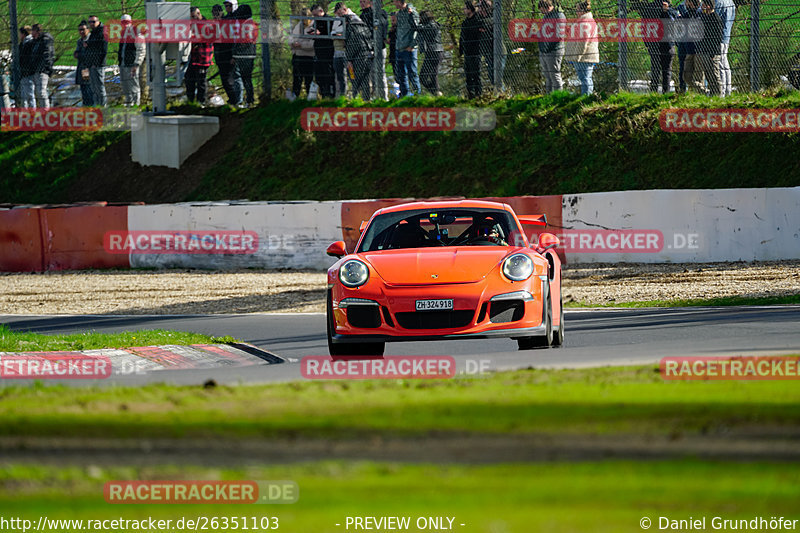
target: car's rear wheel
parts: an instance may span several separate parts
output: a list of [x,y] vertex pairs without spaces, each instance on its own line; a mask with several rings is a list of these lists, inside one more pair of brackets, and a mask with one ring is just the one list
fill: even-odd
[[554,331],[553,335],[552,346],[559,347],[563,345],[564,339],[564,317],[563,300],[563,296],[560,299],[560,311],[559,315],[560,317],[558,329]]
[[542,348],[548,348],[553,342],[552,315],[552,307],[549,293],[546,302],[545,331],[545,335],[539,336],[519,338],[517,341],[519,350],[526,350]]
[[385,349],[385,342],[358,343],[333,343],[334,325],[334,320],[332,302],[332,293],[329,289],[327,297],[326,316],[328,349],[331,356],[383,356]]

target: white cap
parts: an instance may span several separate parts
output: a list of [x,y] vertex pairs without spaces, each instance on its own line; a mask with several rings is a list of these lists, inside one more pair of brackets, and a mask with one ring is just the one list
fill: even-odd
[[131,15],[127,14],[123,14],[120,20],[123,22],[126,21],[132,21],[132,19]]

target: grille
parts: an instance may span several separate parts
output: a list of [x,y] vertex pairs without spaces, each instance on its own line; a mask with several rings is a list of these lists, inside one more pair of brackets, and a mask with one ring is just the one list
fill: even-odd
[[491,323],[504,323],[517,321],[523,318],[524,314],[524,302],[520,300],[509,300],[507,301],[501,301],[491,302],[489,315]]
[[455,311],[434,311],[412,312],[400,312],[395,314],[397,320],[400,326],[405,329],[444,329],[465,327],[469,325],[475,314],[475,310],[457,310]]
[[370,305],[355,305],[347,307],[347,319],[351,326],[359,328],[378,328],[381,324],[378,306]]

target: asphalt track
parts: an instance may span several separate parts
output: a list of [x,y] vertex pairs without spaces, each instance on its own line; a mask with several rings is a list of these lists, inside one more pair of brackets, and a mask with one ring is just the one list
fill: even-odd
[[[647,309],[586,309],[566,311],[565,346],[556,349],[517,351],[515,341],[508,339],[388,343],[385,355],[450,355],[455,357],[460,372],[471,362],[474,369],[482,361],[485,369],[506,370],[525,368],[573,368],[657,363],[664,356],[726,356],[800,353],[800,306],[748,307],[714,307]],[[126,315],[77,315],[63,316],[0,315],[0,321],[13,329],[49,334],[62,334],[86,331],[113,332],[143,329],[167,329],[196,332],[219,336],[229,335],[279,356],[285,363],[204,369],[161,370],[139,375],[116,376],[103,380],[70,380],[73,385],[168,383],[199,384],[211,379],[221,384],[278,382],[301,379],[300,359],[308,355],[327,355],[324,314],[243,314],[239,315]],[[0,385],[14,384],[14,380],[1,380]]]

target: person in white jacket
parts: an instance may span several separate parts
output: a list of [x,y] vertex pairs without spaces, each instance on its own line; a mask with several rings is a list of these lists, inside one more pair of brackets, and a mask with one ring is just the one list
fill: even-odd
[[573,34],[568,33],[565,48],[565,61],[572,62],[576,70],[581,86],[581,95],[593,94],[593,84],[592,75],[594,67],[599,61],[599,51],[597,27],[591,12],[591,0],[585,0],[577,3],[575,8],[579,26]]
[[[291,96],[291,100],[299,96],[304,84],[308,96],[314,74],[314,44],[313,39],[301,37],[305,35],[313,34],[314,30],[311,18],[301,20],[292,28],[290,41],[292,53],[293,81]],[[311,17],[311,11],[307,8],[303,8],[300,13],[301,15]]]

